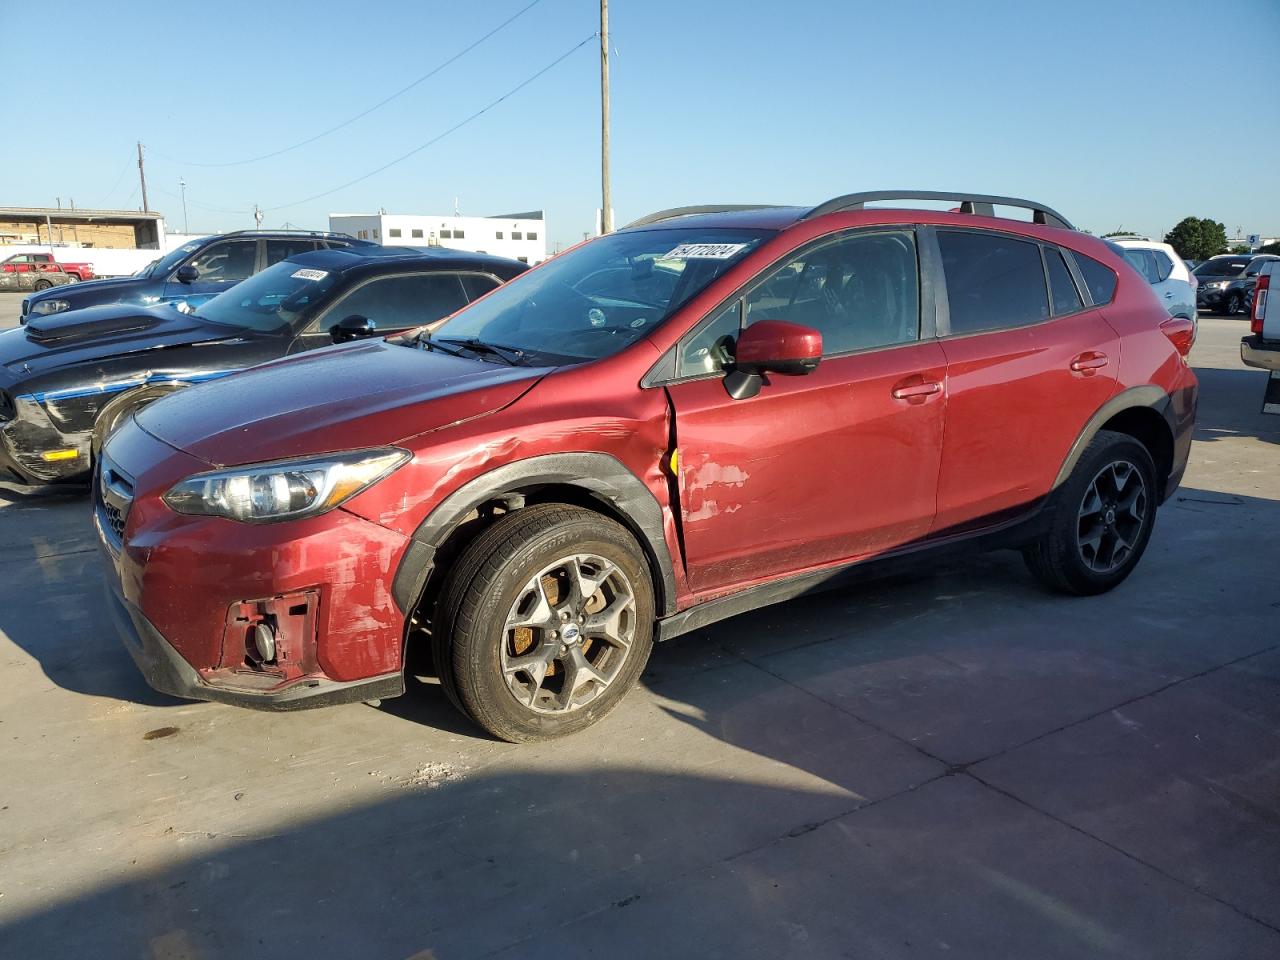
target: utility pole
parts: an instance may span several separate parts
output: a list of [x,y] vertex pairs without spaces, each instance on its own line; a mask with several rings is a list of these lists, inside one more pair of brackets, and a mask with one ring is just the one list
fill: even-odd
[[189,233],[187,210],[187,207],[185,197],[185,190],[186,184],[185,179],[180,177],[179,183],[180,187],[182,200],[184,221],[184,235]]
[[610,161],[610,111],[609,78],[608,0],[601,0],[600,24],[601,62],[601,174],[602,195],[601,234],[611,233],[613,229],[611,202]]
[[263,214],[259,207],[259,205],[255,203],[254,208],[254,215],[255,225],[257,229],[261,229],[263,220]]
[[140,141],[137,144],[138,164],[143,207],[143,212],[149,212],[149,206],[147,194],[144,163],[143,146]]

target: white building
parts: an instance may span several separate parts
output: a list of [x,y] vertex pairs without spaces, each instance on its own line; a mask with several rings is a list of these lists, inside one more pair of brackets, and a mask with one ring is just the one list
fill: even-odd
[[473,217],[446,215],[361,214],[329,214],[329,230],[387,245],[420,246],[440,246],[507,257],[531,264],[539,263],[547,257],[544,210],[491,217]]

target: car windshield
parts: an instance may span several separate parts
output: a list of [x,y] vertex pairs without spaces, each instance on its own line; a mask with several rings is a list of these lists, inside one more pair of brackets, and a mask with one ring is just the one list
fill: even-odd
[[149,276],[153,268],[160,262],[158,258],[151,261],[132,275],[133,278],[145,278]]
[[255,275],[199,306],[195,313],[200,319],[222,325],[267,332],[294,325],[307,310],[321,300],[332,288],[339,277],[335,272],[306,267],[290,260],[284,260]]
[[155,276],[160,277],[174,269],[185,259],[200,248],[200,243],[189,243],[176,248],[161,258],[155,261],[141,272],[138,276]]
[[669,228],[617,233],[605,236],[557,257],[499,289],[452,317],[430,334],[440,342],[473,341],[517,350],[545,363],[578,362],[610,356],[654,330],[665,319],[770,236],[773,231],[717,228]]
[[1196,277],[1222,277],[1235,276],[1241,273],[1248,265],[1248,260],[1230,257],[1212,259],[1201,264],[1195,271]]

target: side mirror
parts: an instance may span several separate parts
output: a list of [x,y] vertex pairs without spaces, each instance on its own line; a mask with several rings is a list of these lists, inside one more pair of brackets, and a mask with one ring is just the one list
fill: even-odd
[[779,320],[762,320],[748,326],[739,337],[735,349],[734,369],[725,377],[725,386],[730,396],[737,400],[756,396],[763,381],[763,374],[771,372],[786,375],[805,375],[816,369],[822,357],[822,337],[820,332],[810,327]]
[[199,272],[194,266],[187,264],[178,268],[175,274],[175,279],[179,282],[186,284],[190,284],[199,279]]
[[360,315],[352,315],[345,318],[330,328],[329,333],[334,343],[343,343],[375,335],[376,331],[376,323],[368,318]]

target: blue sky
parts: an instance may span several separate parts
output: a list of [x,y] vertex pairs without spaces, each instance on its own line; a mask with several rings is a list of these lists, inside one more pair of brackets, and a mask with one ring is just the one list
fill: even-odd
[[[885,188],[958,189],[1031,197],[1055,207],[1085,229],[1161,232],[1186,215],[1208,216],[1248,232],[1280,235],[1280,193],[1263,173],[1280,153],[1280,123],[1270,95],[1280,64],[1280,2],[1244,0],[1221,6],[1201,2],[933,2],[612,0],[614,206],[620,223],[666,206],[710,202],[818,202],[842,192]],[[264,224],[325,227],[329,212],[437,213],[494,214],[544,207],[552,240],[568,244],[592,228],[599,196],[598,44],[589,42],[505,101],[402,163],[321,199],[296,203],[367,173],[439,135],[542,69],[598,29],[598,0],[543,0],[438,75],[354,124],[304,147],[260,162],[218,168],[195,165],[239,160],[287,147],[355,115],[442,63],[524,7],[530,0],[458,3],[368,0],[364,4],[233,0],[200,6],[134,1],[71,4],[57,31],[4,47],[4,102],[33,104],[29,122],[11,113],[0,137],[5,205],[139,206],[133,143],[147,144],[150,203],[181,229],[178,179],[185,177],[192,230],[251,228],[254,202],[267,209]],[[30,4],[0,0],[0,21],[8,32]]]

